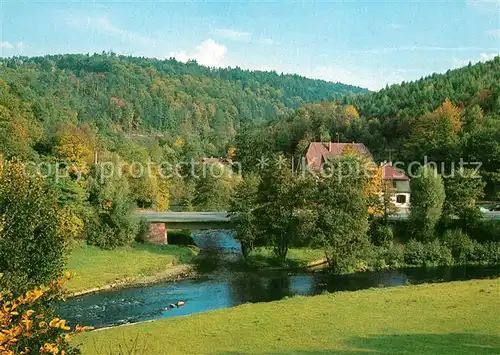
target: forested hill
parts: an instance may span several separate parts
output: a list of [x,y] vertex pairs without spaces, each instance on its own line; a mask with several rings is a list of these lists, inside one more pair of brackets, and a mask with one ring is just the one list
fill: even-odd
[[443,74],[434,74],[412,82],[406,82],[388,87],[377,92],[371,92],[360,96],[347,95],[343,98],[342,103],[355,105],[361,115],[375,118],[398,117],[414,117],[435,109],[447,98],[461,107],[478,104],[486,111],[490,111],[500,99],[500,57],[498,56],[493,60],[479,63],[448,71]]
[[358,87],[305,78],[297,75],[279,75],[274,72],[251,71],[234,68],[217,69],[205,67],[193,62],[184,63],[173,60],[163,60],[117,56],[112,54],[96,55],[63,55],[3,60],[0,76],[22,100],[32,100],[37,110],[37,118],[61,116],[62,112],[51,112],[50,106],[77,113],[80,121],[103,121],[118,124],[125,130],[138,130],[146,128],[161,130],[174,128],[184,121],[191,120],[195,127],[205,129],[207,125],[218,124],[217,120],[222,120],[236,125],[240,122],[250,120],[268,120],[276,117],[290,109],[298,108],[302,103],[337,98],[346,93],[358,93],[367,91]]

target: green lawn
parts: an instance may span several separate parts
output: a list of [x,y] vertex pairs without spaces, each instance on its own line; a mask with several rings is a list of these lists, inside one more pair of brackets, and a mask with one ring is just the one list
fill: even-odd
[[174,265],[186,263],[192,260],[196,253],[191,248],[168,245],[156,245],[135,243],[130,246],[111,250],[104,250],[83,244],[73,249],[69,256],[67,268],[71,272],[72,277],[67,286],[69,292],[78,292],[119,282],[130,283],[145,277],[150,277],[164,273]]
[[[284,266],[289,267],[304,267],[311,263],[324,259],[325,255],[323,249],[301,248],[290,248],[287,254],[287,259]],[[247,258],[247,262],[258,267],[277,267],[281,266],[279,262],[275,257],[271,248],[260,247],[252,251]]]
[[431,354],[435,355],[480,354],[500,354],[500,279],[491,280],[459,282],[346,292],[310,297],[298,297],[270,303],[247,304],[238,307],[183,317],[161,320],[82,334],[73,343],[82,343],[83,354],[395,354]]

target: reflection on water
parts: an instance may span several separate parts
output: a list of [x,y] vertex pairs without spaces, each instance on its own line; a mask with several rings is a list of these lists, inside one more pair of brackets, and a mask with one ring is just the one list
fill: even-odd
[[[200,258],[198,267],[203,276],[196,279],[178,281],[138,288],[102,292],[95,294],[72,298],[59,307],[60,316],[74,324],[89,325],[100,327],[154,319],[192,314],[214,309],[230,307],[249,302],[264,302],[281,299],[288,296],[299,295],[313,295],[328,292],[403,285],[409,283],[434,282],[473,279],[498,276],[499,272],[498,268],[482,268],[476,267],[458,268],[412,269],[359,273],[347,275],[329,275],[324,273],[304,274],[291,274],[285,271],[245,271],[230,262],[241,257],[238,244],[228,231],[211,231],[193,234],[193,238],[205,256]],[[181,300],[188,301],[183,307],[164,310],[169,304]]]

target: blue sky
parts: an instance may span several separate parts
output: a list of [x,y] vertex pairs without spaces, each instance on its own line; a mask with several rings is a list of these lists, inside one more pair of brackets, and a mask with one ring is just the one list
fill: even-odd
[[500,53],[500,0],[410,1],[348,1],[310,2],[261,1],[257,2],[179,1],[18,1],[0,0],[0,55],[6,57],[16,55],[36,55],[64,53],[113,51],[117,53],[162,58],[175,57],[181,60],[196,59],[199,63],[212,66],[238,66],[251,69],[273,70],[362,86],[375,90],[388,84],[411,80],[436,72],[441,72],[481,60],[487,60]]

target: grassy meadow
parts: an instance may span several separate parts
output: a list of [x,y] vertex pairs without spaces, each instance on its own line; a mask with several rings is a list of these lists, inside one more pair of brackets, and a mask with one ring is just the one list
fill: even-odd
[[355,292],[342,292],[311,297],[297,297],[270,303],[247,304],[230,309],[217,310],[195,315],[161,320],[91,332],[83,334],[72,340],[76,344],[80,343],[83,354],[412,354],[454,355],[459,354],[500,354],[500,279],[363,290]]
[[171,245],[158,245],[134,243],[130,246],[123,247],[112,250],[104,250],[84,244],[76,246],[69,255],[67,268],[73,276],[67,285],[67,291],[74,293],[95,288],[99,288],[118,283],[131,283],[145,277],[153,277],[167,272],[176,265],[190,262],[196,254],[195,250],[190,248]]
[[[284,267],[305,267],[312,263],[314,263],[323,260],[325,256],[323,249],[303,248],[289,248]],[[281,266],[278,259],[273,254],[272,248],[259,247],[249,253],[247,260],[248,263],[257,267],[277,267]]]

